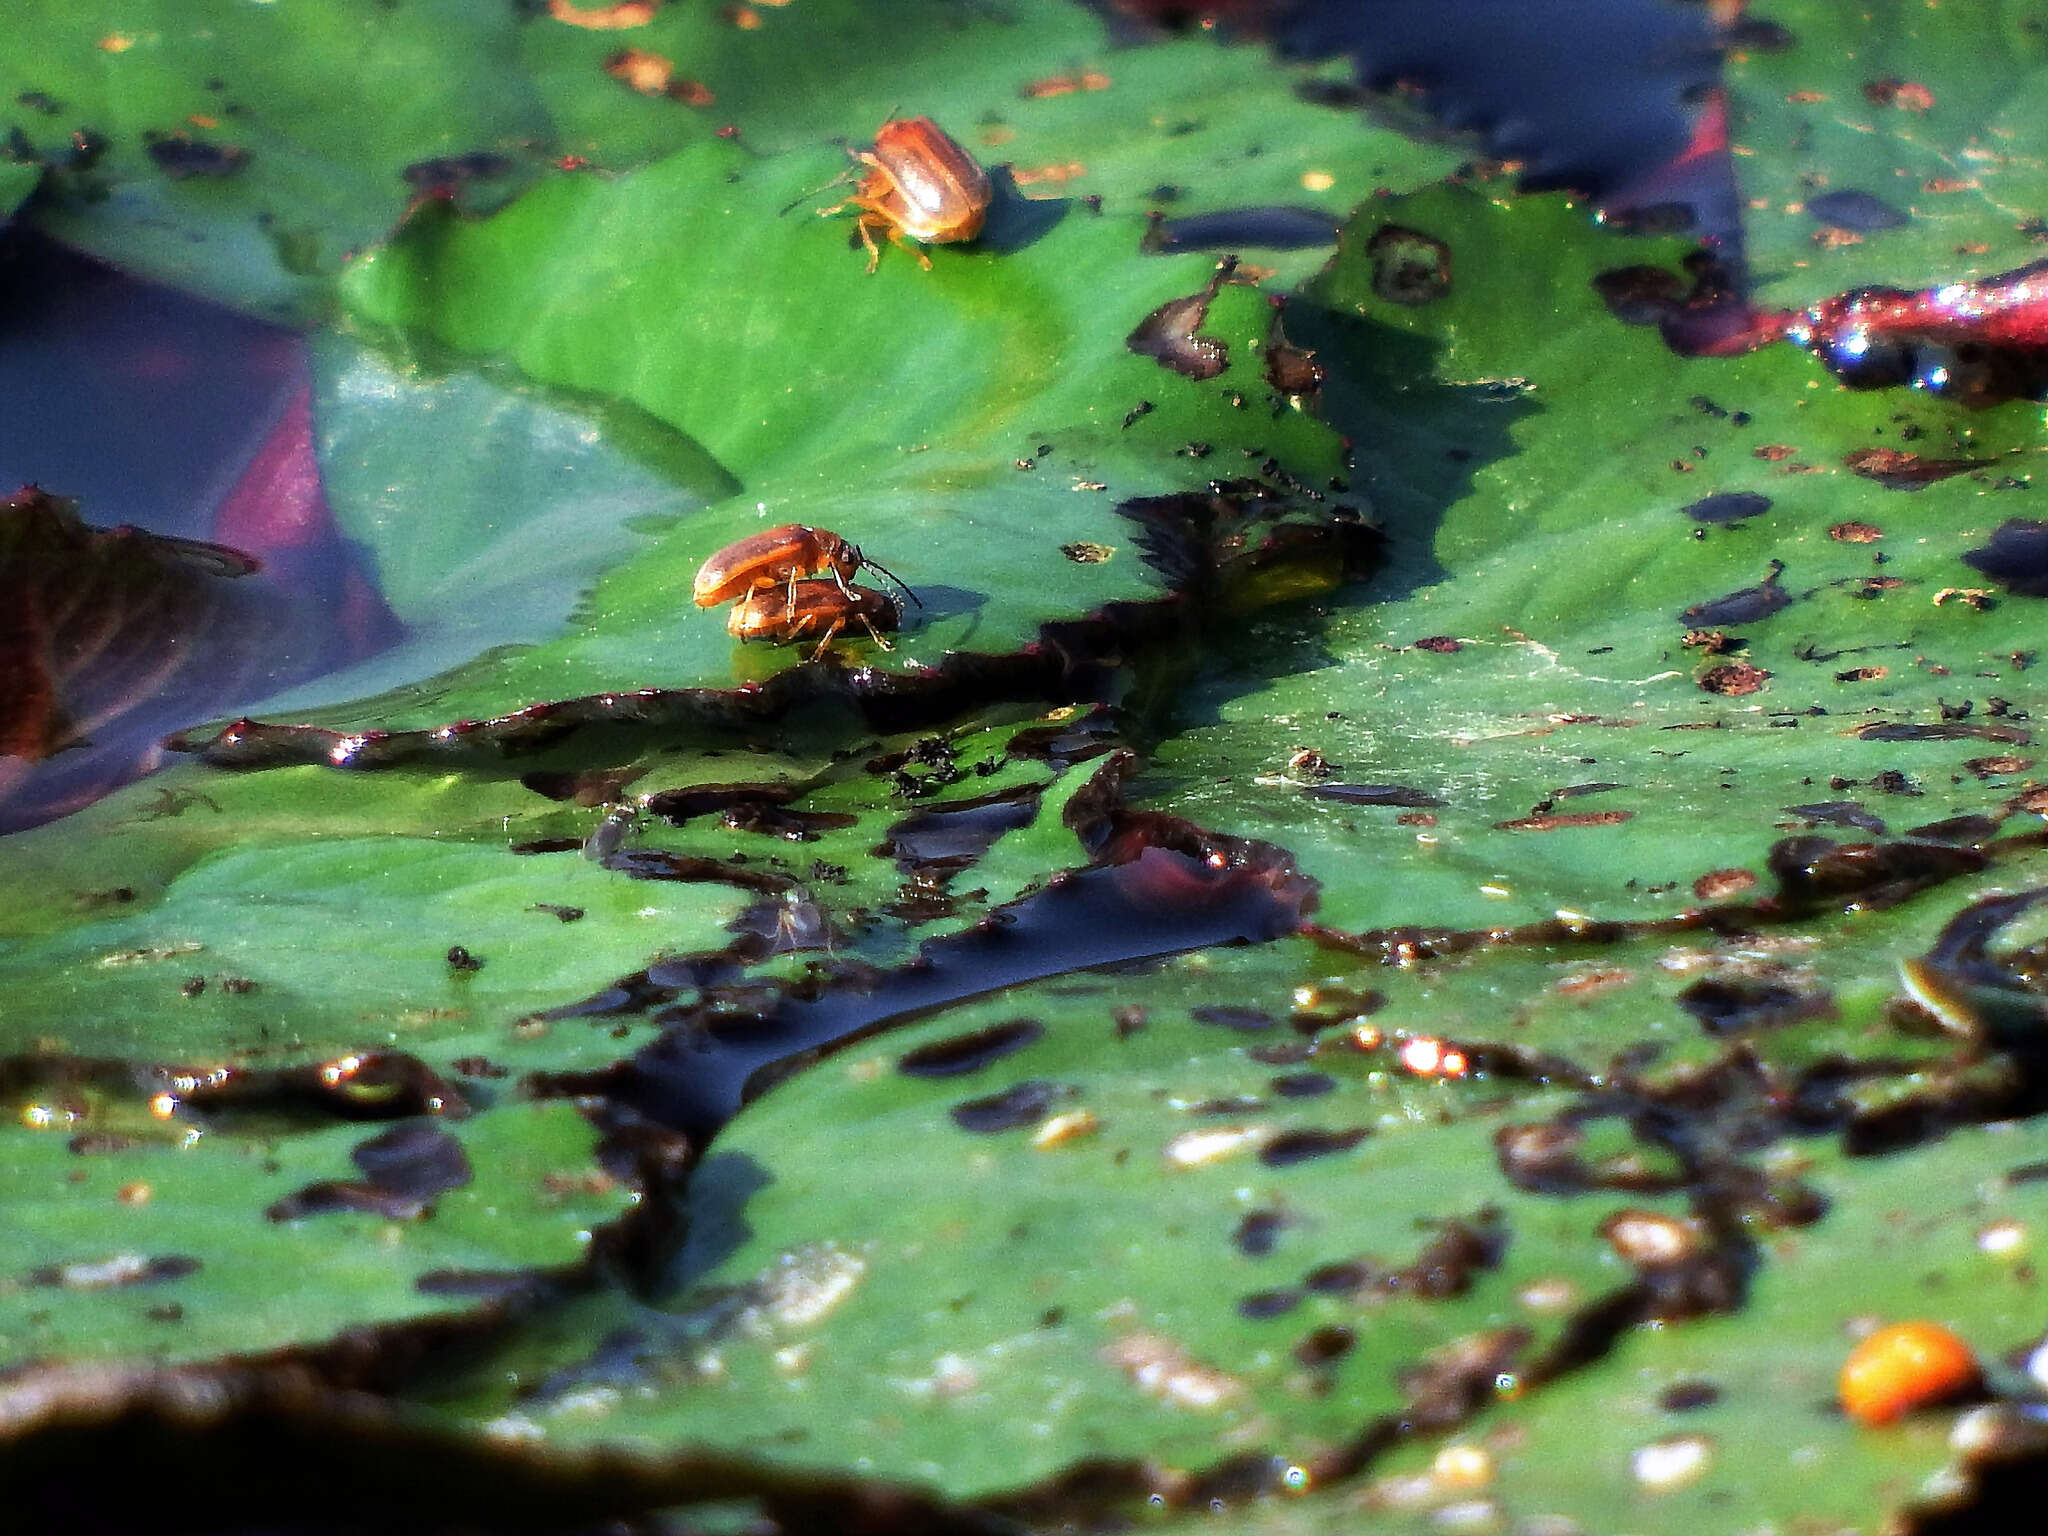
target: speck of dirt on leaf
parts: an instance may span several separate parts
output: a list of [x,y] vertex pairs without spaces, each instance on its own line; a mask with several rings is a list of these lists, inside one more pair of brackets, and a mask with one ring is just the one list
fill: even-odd
[[1837,542],[1852,543],[1867,543],[1879,541],[1883,536],[1882,530],[1875,525],[1863,522],[1850,521],[1837,524],[1829,527],[1829,537]]
[[1107,562],[1114,553],[1114,547],[1103,544],[1081,541],[1076,541],[1060,545],[1061,552],[1066,558],[1078,564],[1095,564]]

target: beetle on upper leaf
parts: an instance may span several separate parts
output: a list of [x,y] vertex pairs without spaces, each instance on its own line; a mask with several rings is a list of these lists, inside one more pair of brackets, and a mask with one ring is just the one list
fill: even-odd
[[887,569],[867,558],[859,548],[831,530],[787,523],[743,537],[719,549],[702,564],[693,582],[693,602],[707,608],[767,587],[786,586],[793,601],[798,578],[828,575],[842,592],[851,592],[849,582],[861,569],[872,569],[902,589],[915,602],[915,594]]
[[[892,242],[907,249],[906,240],[924,244],[964,242],[980,234],[994,192],[986,172],[963,147],[927,116],[885,121],[871,150],[852,151],[856,162],[870,169],[859,181],[852,196],[819,214],[828,216],[850,206],[861,210],[855,226],[869,254],[868,273],[876,271],[880,257],[873,231],[885,231]],[[932,266],[928,255],[914,251],[926,271]]]

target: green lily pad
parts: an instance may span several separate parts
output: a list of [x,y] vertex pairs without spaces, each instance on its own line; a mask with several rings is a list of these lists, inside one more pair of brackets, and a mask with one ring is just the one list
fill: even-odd
[[[1080,619],[1113,603],[1159,602],[1173,587],[1142,549],[1147,528],[1119,509],[1135,500],[1206,487],[1217,471],[1183,449],[1230,457],[1233,478],[1263,466],[1318,486],[1337,468],[1335,437],[1290,412],[1275,421],[1252,411],[1266,310],[1250,289],[1224,287],[1210,329],[1239,348],[1235,370],[1198,385],[1125,348],[1123,332],[1211,275],[1207,258],[1139,259],[1130,223],[1073,215],[1022,251],[950,253],[931,275],[901,260],[870,281],[829,225],[776,219],[774,211],[816,168],[814,155],[755,162],[743,148],[714,142],[617,181],[563,175],[488,222],[418,219],[396,246],[356,266],[349,295],[377,319],[427,329],[461,350],[506,355],[531,377],[588,394],[608,393],[687,433],[747,489],[606,569],[562,637],[514,651],[494,650],[440,677],[424,692],[314,716],[319,725],[402,729],[499,716],[530,703],[633,689],[729,688],[800,661],[814,646],[748,653],[686,595],[699,564],[734,539],[780,522],[831,528],[898,574],[917,595],[888,654],[864,637],[847,643],[877,672],[918,678],[955,653],[1011,654],[1037,643],[1050,621]],[[764,415],[732,381],[757,374],[779,345],[791,350],[774,411]],[[878,381],[849,397],[846,379]],[[822,313],[845,321],[818,333]]]
[[[40,899],[16,903],[0,961],[12,997],[0,1055],[36,1050],[188,1067],[279,1064],[351,1051],[434,1047],[443,1059],[481,1049],[496,1057],[517,1041],[506,1029],[523,1016],[597,989],[666,951],[719,948],[725,928],[754,898],[730,883],[644,886],[580,858],[525,858],[509,850],[507,831],[529,817],[545,827],[554,807],[516,785],[388,776],[372,780],[292,768],[254,777],[193,771],[123,792],[75,818],[12,839],[10,874]],[[95,857],[80,859],[75,844],[90,827],[108,832]],[[448,957],[459,947],[482,966],[468,970]],[[598,1039],[604,1061],[620,1048]]]
[[1914,4],[1888,3],[1852,9],[1790,0],[1770,7],[1769,22],[1789,36],[1739,37],[1726,69],[1736,173],[1747,202],[1742,237],[1760,301],[1797,307],[1866,283],[1917,289],[2009,270],[2040,257],[2048,208],[2048,145],[2035,104],[2048,84],[2048,42],[2021,12],[1992,4],[1933,12]]
[[[504,201],[524,183],[551,133],[543,102],[517,69],[519,26],[507,7],[448,0],[398,9],[354,1],[310,10],[207,0],[170,9],[141,2],[86,8],[34,0],[11,17],[14,44],[0,74],[0,131],[14,131],[50,169],[34,220],[56,237],[152,277],[272,318],[301,322],[326,310],[334,276],[346,259],[385,235],[414,197],[448,190],[481,207]],[[351,111],[337,112],[334,81],[346,76]]]
[[[1566,1379],[1473,1425],[1453,1447],[1392,1457],[1385,1473],[1334,1503],[1351,1513],[1374,1510],[1393,1528],[1441,1529],[1440,1509],[1483,1504],[1503,1523],[1550,1518],[1559,1529],[1673,1532],[1805,1522],[1833,1529],[1873,1528],[1884,1519],[1956,1503],[1969,1487],[1967,1448],[2020,1439],[2012,1410],[1940,1404],[1886,1426],[1859,1425],[1836,1407],[1837,1376],[1854,1340],[1877,1324],[1926,1319],[1961,1336],[2003,1387],[2019,1380],[2001,1358],[2033,1349],[2041,1332],[2032,1267],[2047,1206],[2036,1179],[2048,1132],[2031,1121],[1962,1131],[1936,1146],[1888,1158],[1845,1159],[1822,1150],[1783,1148],[1831,1205],[1825,1220],[1768,1245],[1743,1313],[1629,1334],[1602,1368]],[[1254,1529],[1334,1529],[1337,1512],[1303,1504],[1294,1518]]]
[[731,494],[735,483],[694,444],[630,406],[611,400],[566,398],[515,379],[459,368],[401,367],[339,334],[312,337],[315,422],[323,492],[342,534],[373,555],[378,593],[407,631],[400,643],[352,667],[256,705],[259,712],[286,711],[396,690],[477,656],[550,638],[571,621],[588,582],[691,512]]
[[133,1359],[169,1364],[315,1345],[360,1326],[462,1314],[539,1276],[581,1265],[597,1226],[620,1216],[638,1197],[592,1164],[593,1129],[566,1103],[508,1105],[466,1120],[413,1119],[385,1129],[340,1125],[280,1135],[216,1127],[176,1109],[154,1121],[137,1102],[81,1093],[59,1081],[12,1089],[0,1155],[5,1166],[11,1271],[0,1279],[0,1356],[7,1366]]
[[[1449,188],[1366,209],[1309,299],[1289,307],[1289,335],[1343,361],[1324,392],[1327,417],[1356,445],[1357,479],[1389,531],[1389,561],[1352,603],[1253,622],[1195,680],[1153,756],[1151,805],[1289,846],[1324,889],[1320,922],[1354,932],[1411,923],[1480,929],[1552,918],[1668,918],[1715,898],[1711,875],[1739,872],[1768,896],[1770,849],[1791,835],[1869,841],[1972,813],[2006,826],[2017,779],[2031,766],[2035,598],[1997,593],[1964,558],[2024,504],[2023,488],[2043,445],[2038,410],[2021,403],[1975,414],[1936,400],[1841,390],[1789,346],[1728,360],[1686,360],[1606,314],[1590,280],[1640,256],[1560,198],[1503,200]],[[1373,289],[1392,227],[1443,243],[1454,277],[1433,303],[1394,303]],[[1929,467],[1940,476],[1904,490],[1872,476]],[[1930,834],[1966,844],[1989,834],[1982,827]]]
[[1079,974],[1014,988],[827,1058],[750,1106],[724,1133],[691,1184],[690,1287],[655,1312],[600,1300],[541,1323],[460,1406],[462,1419],[562,1446],[727,1446],[805,1465],[859,1464],[968,1497],[1013,1489],[1077,1462],[1147,1463],[1158,1486],[1254,1451],[1302,1466],[1345,1460],[1383,1421],[1407,1412],[1462,1416],[1464,1397],[1509,1392],[1560,1349],[1574,1315],[1634,1283],[1597,1229],[1623,1202],[1611,1194],[1559,1199],[1523,1193],[1501,1178],[1491,1137],[1506,1121],[1565,1099],[1404,1070],[1399,1056],[1331,1036],[1316,1052],[1291,1029],[1293,982],[1314,957],[1293,943],[1175,959],[1146,974]]
[[[1295,88],[1329,77],[1329,69],[1279,61],[1264,49],[1208,37],[1165,39],[1137,47],[1115,41],[1106,19],[1082,7],[1041,1],[995,9],[966,9],[937,0],[907,0],[886,16],[847,0],[822,0],[801,7],[752,9],[748,26],[715,8],[664,6],[645,25],[614,31],[533,22],[525,35],[527,61],[570,145],[588,144],[596,155],[643,137],[650,151],[668,146],[661,128],[691,102],[702,119],[730,127],[759,153],[776,154],[842,140],[862,141],[887,118],[932,115],[984,162],[1007,165],[1034,196],[1049,192],[1101,197],[1104,211],[1126,217],[1147,203],[1174,217],[1275,206],[1326,215],[1330,231],[1361,198],[1384,187],[1404,191],[1450,171],[1461,157],[1347,112],[1313,104]],[[670,71],[665,87],[635,91],[609,78],[604,92],[588,86],[627,52]],[[1275,256],[1291,279],[1322,258],[1314,253]],[[1282,250],[1299,250],[1302,233],[1292,233]]]

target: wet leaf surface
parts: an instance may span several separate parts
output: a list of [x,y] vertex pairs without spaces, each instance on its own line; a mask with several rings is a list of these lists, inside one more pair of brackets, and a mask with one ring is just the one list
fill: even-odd
[[[532,1486],[565,1528],[715,1498],[685,1528],[1855,1529],[1968,1497],[1987,1458],[2030,1454],[2048,797],[2036,783],[2039,369],[2026,303],[1980,335],[1934,324],[2032,277],[1820,304],[1772,348],[1718,358],[1677,356],[1655,329],[1739,354],[1727,272],[1395,134],[1335,72],[1038,2],[30,15],[58,91],[20,88],[0,204],[141,268],[300,318],[340,305],[309,343],[322,486],[401,636],[252,719],[188,731],[196,753],[62,821],[10,836],[0,865],[0,1157],[16,1268],[0,1278],[0,1433],[45,1468],[62,1409],[78,1442],[194,1460],[324,1434],[323,1466],[440,1456],[465,1516]],[[2032,130],[2012,116],[2038,37],[1958,61],[1904,16],[1752,18],[1734,40],[1739,155],[1765,303],[1809,304],[1872,281],[1927,286],[2013,270]],[[710,556],[792,523],[831,530],[904,583],[892,650],[857,629],[827,645],[737,646],[692,579]],[[869,274],[846,214],[814,214],[886,115],[932,114],[992,169],[979,239]],[[1879,1322],[1926,1318],[1978,1353],[1985,1401],[1943,1403],[1882,1430],[1834,1407],[1835,1372]],[[57,762],[76,722],[34,613],[6,632],[8,751]],[[355,145],[272,55],[379,44],[360,83],[375,122]]]
[[[463,1414],[559,1444],[724,1444],[810,1466],[861,1454],[886,1475],[933,1480],[957,1496],[1010,1491],[1085,1457],[1132,1491],[1254,1452],[1339,1465],[1404,1408],[1455,1418],[1503,1388],[1432,1374],[1431,1360],[1491,1339],[1508,1382],[1561,1353],[1575,1313],[1629,1286],[1633,1275],[1596,1231],[1621,1198],[1551,1199],[1519,1192],[1499,1175],[1493,1135],[1553,1093],[1518,1106],[1495,1086],[1406,1070],[1393,1047],[1366,1049],[1334,1025],[1319,1041],[1295,1029],[1248,1036],[1202,1022],[1205,1000],[1221,994],[1262,1000],[1277,1020],[1303,1019],[1292,989],[1319,962],[1296,942],[1023,986],[827,1058],[746,1109],[695,1177],[679,1286],[653,1311],[597,1301],[535,1329],[513,1352],[513,1391],[485,1385]],[[1000,1055],[965,1046],[1025,1015],[1040,1029]],[[1305,1099],[1273,1086],[1310,1061],[1330,1090]],[[971,1068],[941,1077],[916,1068],[939,1051],[968,1055]],[[816,1157],[825,1142],[861,1148],[854,1160]],[[1270,1240],[1242,1241],[1246,1221],[1271,1222]],[[914,1204],[896,1197],[908,1178],[928,1192]]]
[[187,1106],[184,1094],[87,1082],[54,1060],[39,1081],[19,1059],[10,1063],[0,1161],[5,1164],[11,1272],[0,1281],[0,1350],[10,1367],[129,1360],[174,1364],[318,1345],[361,1326],[451,1318],[544,1290],[550,1274],[570,1272],[586,1259],[594,1228],[616,1220],[638,1201],[629,1183],[604,1172],[593,1159],[594,1130],[567,1104],[507,1104],[464,1119],[404,1120],[391,1130],[344,1124],[261,1129]]
[[2040,257],[2041,193],[2048,184],[2048,146],[2031,103],[2048,79],[2048,45],[2023,19],[1995,5],[1933,15],[1907,3],[1853,10],[1789,0],[1770,9],[1784,46],[1760,47],[1735,38],[1727,69],[1731,135],[1745,208],[1744,240],[1762,301],[1800,307],[1833,293],[1871,283],[1916,289],[2008,270]]
[[[416,195],[448,195],[474,207],[500,204],[527,182],[553,135],[545,104],[517,67],[519,25],[509,9],[454,0],[397,13],[353,2],[311,13],[207,1],[171,12],[142,4],[82,9],[35,0],[13,16],[16,46],[0,70],[0,132],[19,135],[18,148],[46,168],[46,187],[32,215],[41,228],[111,261],[269,317],[299,321],[325,312],[334,276],[346,258],[387,234]],[[308,69],[348,73],[358,112],[340,114]]]
[[[1674,358],[1648,333],[1614,327],[1589,279],[1617,259],[1561,200],[1493,200],[1457,189],[1367,209],[1289,326],[1336,363],[1324,410],[1356,445],[1357,478],[1392,535],[1386,567],[1349,601],[1316,615],[1256,619],[1218,653],[1181,702],[1149,765],[1154,805],[1285,844],[1323,885],[1318,921],[1350,931],[1416,923],[1480,929],[1574,913],[1601,919],[1670,917],[1698,905],[1695,880],[1736,865],[1762,877],[1768,853],[1798,823],[1781,808],[1858,794],[1885,820],[2001,812],[2011,792],[1965,772],[1979,730],[2027,734],[2035,621],[2024,597],[1977,607],[1942,594],[1982,582],[1976,551],[2006,518],[2013,491],[1986,474],[1951,476],[1902,499],[1841,465],[1847,450],[1880,441],[1965,445],[1982,457],[2031,452],[2039,412],[2023,403],[1975,413],[1951,403],[1814,386],[1812,363],[1783,347],[1723,361]],[[1425,308],[1386,302],[1373,291],[1375,231],[1390,219],[1432,233],[1455,253],[1459,286]],[[1423,811],[1354,804],[1302,783],[1305,752],[1333,779],[1391,780],[1446,803]],[[1771,506],[1733,525],[1696,525],[1671,513],[1677,499],[1761,494]],[[1881,527],[1883,543],[1841,543],[1826,531],[1852,521]],[[1583,799],[1559,797],[1587,780],[1611,786]],[[1515,316],[1549,316],[1533,339]]]

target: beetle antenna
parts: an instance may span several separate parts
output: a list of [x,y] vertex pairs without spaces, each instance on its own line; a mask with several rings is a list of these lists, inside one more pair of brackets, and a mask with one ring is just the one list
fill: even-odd
[[873,570],[895,585],[921,609],[924,605],[912,589],[891,571],[863,555],[859,563],[861,568]]
[[802,194],[779,210],[778,216],[785,216],[802,204],[813,199],[830,188],[848,182],[851,176],[851,171],[844,171],[823,184]]

